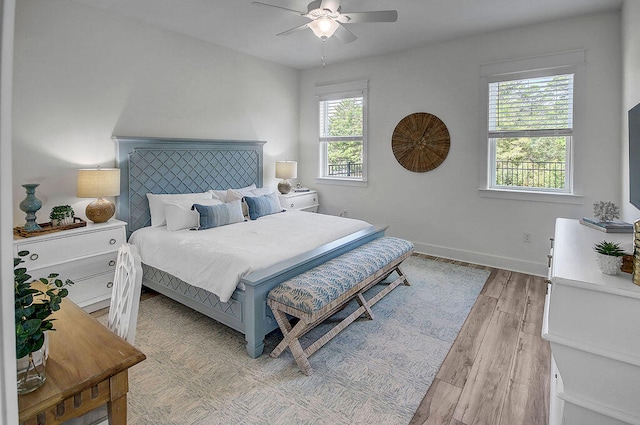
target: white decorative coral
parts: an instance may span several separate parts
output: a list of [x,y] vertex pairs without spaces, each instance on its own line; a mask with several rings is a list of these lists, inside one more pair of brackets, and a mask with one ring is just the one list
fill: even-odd
[[619,209],[613,202],[607,201],[598,201],[593,204],[593,209],[595,218],[602,222],[609,222],[615,219],[619,218]]

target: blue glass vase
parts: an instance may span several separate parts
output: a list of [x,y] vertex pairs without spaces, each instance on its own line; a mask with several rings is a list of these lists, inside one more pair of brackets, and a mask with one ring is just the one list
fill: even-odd
[[26,190],[27,196],[19,205],[21,210],[26,213],[26,222],[24,226],[23,225],[25,231],[34,231],[42,229],[36,222],[36,217],[35,213],[42,207],[42,203],[35,195],[36,187],[40,185],[35,183],[33,184],[26,184],[22,185]]

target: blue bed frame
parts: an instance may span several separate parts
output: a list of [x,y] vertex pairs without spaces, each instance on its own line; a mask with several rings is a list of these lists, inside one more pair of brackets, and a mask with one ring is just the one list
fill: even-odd
[[[115,136],[117,164],[121,171],[121,190],[117,206],[117,218],[128,223],[128,236],[137,229],[150,225],[150,215],[146,193],[188,193],[253,185],[263,187],[263,141],[250,141],[125,137]],[[229,301],[223,304],[215,294],[193,286],[165,272],[143,264],[143,284],[244,334],[247,353],[254,359],[263,353],[265,335],[279,327],[266,303],[266,296],[272,288],[296,275],[338,256],[354,248],[384,235],[384,227],[371,230],[363,230],[264,269],[245,275],[241,280],[245,287],[244,291],[237,288]]]

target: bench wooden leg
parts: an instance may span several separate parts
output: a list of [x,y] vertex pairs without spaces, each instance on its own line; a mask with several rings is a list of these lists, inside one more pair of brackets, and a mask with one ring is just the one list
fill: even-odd
[[389,284],[368,301],[368,306],[373,306],[385,296],[398,286],[400,283],[404,283],[405,286],[411,286],[408,280],[402,271],[398,268],[395,268],[399,276],[394,281]]
[[[348,325],[352,323],[365,312],[365,307],[361,306],[341,321],[330,330],[312,344],[305,350],[307,355],[310,356],[328,342],[340,332],[345,329]],[[368,303],[365,300],[366,305],[373,305]]]
[[404,285],[407,286],[411,286],[406,276],[399,267],[396,267],[396,270],[400,278],[404,279]]
[[302,347],[299,341],[298,337],[304,334],[309,324],[302,320],[301,320],[292,328],[285,314],[281,311],[273,308],[272,310],[276,319],[284,336],[283,340],[278,345],[271,353],[270,356],[274,358],[279,357],[288,346],[300,370],[307,375],[311,375],[313,372],[308,359],[308,355]]
[[366,314],[370,320],[374,320],[374,316],[372,311],[368,303],[362,294],[363,293],[358,293],[356,299],[359,305],[363,308],[364,308]]
[[287,318],[285,313],[279,310],[272,308],[273,313],[284,337],[282,341],[274,348],[270,354],[271,357],[275,358],[279,357],[282,353],[288,346],[291,339],[294,335],[292,333],[292,328]]
[[[302,347],[297,337],[292,339],[289,343],[289,347],[297,364],[299,368],[304,374],[309,375],[313,374],[313,371],[311,367],[308,359],[308,355]],[[300,321],[296,326],[301,325]]]

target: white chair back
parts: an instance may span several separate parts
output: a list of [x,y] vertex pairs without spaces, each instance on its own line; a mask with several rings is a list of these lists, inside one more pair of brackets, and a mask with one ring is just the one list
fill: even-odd
[[126,243],[119,248],[117,260],[108,319],[108,328],[131,344],[134,343],[141,290],[142,282],[142,270],[140,257],[138,253],[137,248],[133,245]]
[[[142,282],[142,270],[140,257],[135,246],[125,243],[118,249],[115,273],[107,326],[112,331],[130,343],[134,345]],[[108,425],[106,404],[94,409],[79,417],[65,421],[63,425]]]

